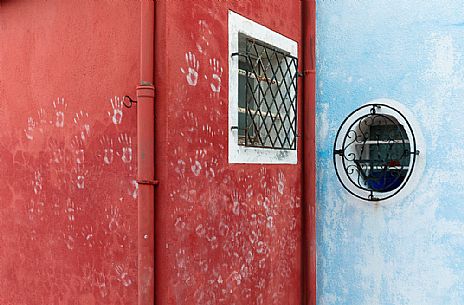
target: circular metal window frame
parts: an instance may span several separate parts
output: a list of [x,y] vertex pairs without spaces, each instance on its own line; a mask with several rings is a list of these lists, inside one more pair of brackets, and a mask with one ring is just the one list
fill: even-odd
[[[343,121],[338,130],[335,139],[333,149],[333,160],[337,177],[345,189],[354,196],[360,199],[368,201],[381,201],[391,198],[400,192],[405,186],[412,176],[419,152],[414,131],[410,123],[404,114],[396,108],[390,105],[383,103],[368,103],[351,112]],[[400,130],[404,130],[404,135],[401,131],[401,139],[397,140],[391,140],[406,147],[406,142],[410,148],[404,153],[409,154],[408,158],[409,162],[406,166],[402,165],[393,166],[394,170],[388,170],[385,164],[384,172],[397,175],[394,171],[407,170],[406,174],[398,186],[392,188],[387,190],[378,190],[361,185],[359,181],[359,175],[363,174],[362,170],[359,166],[359,161],[364,161],[360,156],[356,160],[356,151],[348,147],[353,144],[360,144],[365,145],[366,141],[369,140],[360,129],[356,129],[356,124],[360,124],[370,118],[372,122],[378,117],[390,121],[391,125],[395,126]],[[358,181],[354,181],[351,177],[356,170],[358,173]],[[357,140],[359,136],[358,132],[363,133],[361,140]],[[351,142],[346,143],[348,138],[352,138]],[[352,169],[355,165],[358,169]],[[388,159],[383,161],[388,163]],[[352,164],[347,165],[350,161]],[[377,146],[379,142],[377,139]]]

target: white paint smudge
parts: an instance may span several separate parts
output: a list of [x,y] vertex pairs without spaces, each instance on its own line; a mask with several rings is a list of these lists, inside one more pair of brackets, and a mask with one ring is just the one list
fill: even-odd
[[320,106],[321,106],[321,110],[317,115],[317,122],[318,140],[322,143],[326,140],[329,133],[329,121],[328,116],[329,104],[325,103],[321,103]]

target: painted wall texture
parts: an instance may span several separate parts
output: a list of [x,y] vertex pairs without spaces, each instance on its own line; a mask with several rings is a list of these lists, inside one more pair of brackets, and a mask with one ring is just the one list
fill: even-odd
[[[318,246],[318,305],[334,304],[381,305],[463,304],[464,300],[464,251],[464,217],[462,176],[464,172],[464,152],[462,145],[464,130],[461,125],[464,108],[462,101],[464,94],[464,17],[461,1],[321,1],[317,2],[317,134],[318,204],[317,240]],[[398,100],[413,113],[423,134],[427,151],[425,168],[417,185],[407,197],[397,201],[374,204],[355,200],[345,191],[337,180],[332,162],[333,141],[339,125],[350,112],[368,101],[382,97]]]
[[122,96],[126,94],[134,95],[138,79],[139,45],[139,3],[132,1],[0,1],[0,8],[0,160],[0,303],[9,305],[78,304],[132,304],[136,303],[137,256],[137,196],[135,146],[135,112],[122,107]]
[[[122,96],[128,94],[134,97],[138,81],[140,1],[4,1],[0,3],[0,148],[0,303],[8,305],[77,304],[135,304],[137,299],[137,185],[135,181],[136,165],[136,110],[122,107]],[[301,261],[301,165],[230,165],[227,160],[228,42],[227,16],[229,8],[300,43],[300,1],[230,1],[202,0],[198,1],[156,1],[156,177],[161,182],[156,190],[156,304],[299,304],[301,295],[300,279]]]
[[301,38],[300,1],[245,1],[205,1],[169,1],[158,3],[156,49],[158,53],[156,67],[156,137],[158,150],[155,165],[160,184],[156,191],[156,273],[156,296],[159,304],[260,304],[299,304],[301,296],[300,277],[301,207],[301,164],[289,165],[228,164],[227,154],[228,72],[228,9],[232,10],[298,42]]

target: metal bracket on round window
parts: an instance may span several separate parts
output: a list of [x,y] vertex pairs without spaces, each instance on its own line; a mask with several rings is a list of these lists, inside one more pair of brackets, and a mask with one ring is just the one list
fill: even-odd
[[367,104],[350,113],[342,123],[336,135],[333,151],[333,160],[337,176],[343,187],[351,194],[361,199],[369,201],[381,201],[392,197],[402,190],[412,175],[419,154],[413,129],[405,116],[398,110],[391,106],[384,104]]

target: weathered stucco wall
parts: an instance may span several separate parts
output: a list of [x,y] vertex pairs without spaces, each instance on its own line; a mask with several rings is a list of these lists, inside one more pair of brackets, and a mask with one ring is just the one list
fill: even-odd
[[260,304],[299,304],[301,295],[300,284],[301,198],[301,165],[228,164],[228,117],[228,8],[298,42],[301,36],[299,1],[226,1],[204,0],[199,1],[169,1],[158,5],[158,21],[157,51],[168,56],[157,57],[156,85],[157,89],[156,106],[156,137],[159,149],[156,162],[157,178],[161,181],[156,193],[156,267],[156,296],[159,304]]
[[0,1],[0,4],[0,263],[0,303],[9,305],[78,304],[132,304],[136,302],[137,260],[137,196],[135,146],[135,111],[122,108],[122,95],[129,94],[134,96],[135,86],[138,81],[139,43],[139,1],[22,1]]
[[[462,145],[464,130],[461,125],[464,108],[464,56],[464,15],[461,1],[321,1],[317,2],[317,118],[318,220],[317,224],[318,262],[318,303],[322,305],[332,304],[385,305],[462,304],[464,299],[464,274],[463,270],[464,218],[462,176],[464,172],[464,152]],[[355,200],[345,191],[337,180],[332,162],[333,141],[339,125],[350,112],[368,101],[382,97],[398,100],[413,113],[423,134],[427,151],[425,168],[417,185],[407,197],[397,201],[374,204]]]
[[[122,95],[135,95],[139,66],[139,1],[0,1],[0,115],[2,122],[0,137],[0,303],[9,305],[76,304],[135,304],[137,289],[137,209],[135,108],[122,108]],[[156,304],[299,304],[301,295],[300,279],[301,263],[301,165],[230,165],[227,160],[228,66],[228,8],[233,10],[300,43],[300,1],[157,1],[156,70],[156,177],[160,183],[156,190]]]

